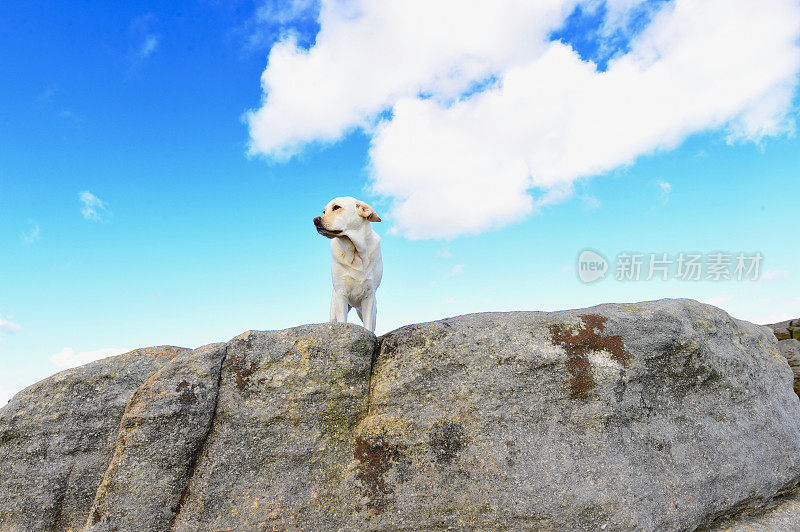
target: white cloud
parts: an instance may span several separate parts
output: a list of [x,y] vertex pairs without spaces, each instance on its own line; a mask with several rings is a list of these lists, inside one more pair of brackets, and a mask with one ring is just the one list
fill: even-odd
[[666,205],[668,203],[672,189],[672,185],[668,182],[663,181],[659,181],[658,185],[660,193],[660,200],[662,205]]
[[101,221],[106,217],[112,215],[103,201],[89,191],[83,191],[78,194],[79,199],[82,204],[81,212],[83,217],[88,220],[95,221]]
[[129,69],[132,71],[140,66],[157,51],[161,42],[161,35],[152,29],[157,23],[157,17],[152,13],[147,13],[131,20],[128,30],[128,35],[130,40],[129,63],[130,61]]
[[446,278],[452,277],[460,274],[463,273],[464,269],[464,264],[458,264],[454,265],[444,276]]
[[437,258],[445,259],[453,257],[451,251],[447,248],[442,248],[438,250],[436,254]]
[[310,11],[315,7],[316,0],[290,0],[283,2],[276,2],[272,0],[263,3],[256,11],[256,19],[258,22],[275,24],[287,24],[305,16]]
[[[601,7],[605,9],[605,16],[600,25],[593,33],[597,40],[598,48],[595,55],[601,58],[609,58],[620,53],[615,46],[628,39],[632,36],[632,29],[643,20],[648,20],[662,6],[657,2],[649,2],[645,0],[586,0],[581,3],[582,9],[597,16]],[[583,28],[584,38],[588,38],[587,29]]]
[[28,245],[40,240],[40,228],[38,224],[30,220],[31,227],[20,234],[20,238],[23,243]]
[[603,3],[607,10],[607,14],[602,26],[600,33],[604,35],[609,35],[616,31],[624,30],[629,25],[634,14],[637,13],[637,8],[643,7],[648,10],[656,9],[651,3],[648,7],[646,0],[591,0],[588,5],[597,9]]
[[137,53],[139,59],[141,60],[145,59],[154,53],[158,47],[160,40],[160,35],[148,34],[144,38],[141,44]]
[[298,36],[297,27],[306,24],[311,24],[316,18],[320,7],[318,0],[289,0],[277,2],[273,0],[265,0],[255,11],[254,16],[248,20],[238,29],[233,32],[243,36],[245,50],[251,51],[262,50],[267,48],[282,36],[287,36],[291,34]]
[[[273,46],[261,82],[266,96],[260,109],[248,113],[252,151],[280,159],[293,155],[310,142],[332,142],[358,126],[372,135],[370,169],[373,192],[393,198],[394,231],[411,238],[448,238],[467,233],[478,233],[521,220],[543,204],[555,203],[571,195],[573,181],[632,163],[638,156],[677,146],[686,136],[704,130],[725,129],[731,141],[758,140],[793,128],[787,117],[800,68],[800,8],[794,0],[678,0],[664,4],[644,30],[630,42],[630,51],[611,60],[603,73],[561,42],[547,42],[547,35],[561,24],[576,3],[565,0],[537,2],[507,0],[493,3],[356,1],[344,4],[330,0],[322,3],[317,43],[306,52],[289,36]],[[636,0],[616,0],[606,18],[609,27],[625,27],[627,13],[641,6]],[[473,94],[463,95],[476,84],[481,85]]]
[[9,320],[4,319],[0,316],[0,332],[12,333],[17,332],[21,330],[21,326]]
[[79,366],[93,361],[112,356],[120,355],[129,351],[128,349],[105,348],[96,350],[76,353],[73,348],[65,347],[60,351],[50,356],[49,359],[53,364],[60,368],[69,368]]
[[544,49],[547,34],[557,27],[575,4],[575,0],[506,0],[491,3],[448,1],[407,0],[403,2],[360,0],[345,3],[334,0],[322,0],[319,14],[320,29],[313,47],[307,51],[298,46],[295,35],[290,34],[272,47],[261,81],[266,97],[261,108],[247,114],[251,133],[251,151],[281,158],[293,155],[309,141],[334,142],[351,128],[371,125],[376,116],[401,98],[426,92],[440,99],[454,98],[472,85],[500,72],[505,66],[535,57]]

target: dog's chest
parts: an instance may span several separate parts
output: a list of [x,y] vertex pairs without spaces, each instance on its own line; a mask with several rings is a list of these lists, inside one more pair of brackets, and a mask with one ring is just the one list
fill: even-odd
[[357,303],[367,297],[374,292],[375,286],[375,276],[374,267],[368,263],[358,262],[358,268],[354,268],[350,261],[345,261],[334,263],[333,274],[333,283],[336,290],[346,296],[351,303]]
[[373,289],[371,281],[362,277],[351,276],[345,276],[344,283],[345,292],[349,301],[354,303],[358,303],[367,297],[372,293]]
[[365,299],[373,295],[380,281],[381,269],[381,260],[379,248],[362,251],[358,251],[356,247],[348,242],[332,241],[333,263],[332,271],[334,288],[337,293],[346,297],[352,306],[357,306]]

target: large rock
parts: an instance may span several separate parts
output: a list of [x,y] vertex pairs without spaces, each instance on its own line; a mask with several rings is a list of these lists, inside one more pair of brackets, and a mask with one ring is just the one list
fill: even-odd
[[[792,373],[769,329],[730,318],[719,309],[687,300],[667,300],[629,305],[606,305],[577,311],[476,314],[405,327],[378,339],[357,325],[308,325],[282,331],[248,332],[228,342],[136,363],[136,379],[129,358],[73,370],[69,387],[55,377],[17,395],[0,413],[0,456],[8,466],[0,471],[0,530],[116,530],[532,530],[691,530],[698,527],[793,522],[797,495],[791,489],[800,479],[800,401],[792,390]],[[64,451],[75,441],[91,441],[91,452]],[[109,382],[93,390],[97,379]]]
[[184,531],[211,530],[338,530],[357,503],[357,493],[349,487],[356,473],[352,462],[356,447],[353,429],[367,411],[371,358],[377,343],[376,338],[359,325],[325,324],[271,332],[248,332],[229,342],[223,369],[214,425],[202,450],[173,529]]
[[193,351],[182,353],[151,376],[133,395],[123,415],[113,457],[97,492],[87,523],[87,529],[93,531],[133,530],[140,532],[168,530],[174,518],[194,464],[195,458],[210,429],[219,387],[220,368],[225,351],[225,344],[213,344]]
[[800,319],[794,319],[790,320],[786,320],[781,322],[764,325],[771,329],[779,340],[794,339],[800,340]]
[[0,530],[26,532],[40,530],[78,530],[84,524],[97,489],[112,455],[122,415],[129,398],[150,376],[177,355],[187,350],[174,347],[154,347],[130,352],[59,373],[18,393],[0,412]]
[[384,336],[373,370],[369,414],[357,427],[356,458],[360,482],[353,485],[366,501],[350,523],[353,528],[382,530],[487,529],[503,526],[515,530],[688,530],[729,512],[761,504],[800,479],[800,405],[791,388],[792,374],[767,329],[731,318],[719,309],[687,300],[666,300],[634,305],[605,305],[585,310],[548,313],[527,312],[478,314],[406,327]]
[[787,361],[794,374],[794,390],[800,397],[800,341],[793,339],[787,339],[778,341],[778,350]]

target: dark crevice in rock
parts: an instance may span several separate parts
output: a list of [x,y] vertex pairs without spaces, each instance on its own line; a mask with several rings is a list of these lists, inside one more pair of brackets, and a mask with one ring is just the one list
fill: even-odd
[[171,522],[169,527],[171,530],[175,521],[180,513],[189,494],[189,487],[196,470],[201,455],[205,448],[209,436],[216,420],[223,369],[228,353],[228,347],[226,344],[224,353],[220,361],[216,385],[216,390],[212,415],[207,430],[202,439],[202,443],[198,447],[191,460],[191,463],[185,486],[181,493]]
[[368,375],[367,398],[367,407],[364,411],[364,413],[358,420],[356,425],[362,421],[372,410],[373,380],[374,372],[386,335],[383,336],[377,337],[371,354],[369,371]]
[[[386,503],[386,497],[392,492],[387,490],[384,479],[384,474],[390,469],[390,464],[397,460],[397,452],[383,439],[367,439],[357,436],[354,442],[353,457],[358,463],[356,476],[361,485],[361,490],[368,500],[366,505],[372,514],[376,515],[381,513]],[[376,337],[370,357],[370,364],[367,376],[366,404],[355,420],[352,427],[357,427],[372,413],[373,403],[373,380],[375,373],[375,369],[382,347],[385,336]]]
[[708,517],[701,525],[696,528],[696,532],[710,532],[718,530],[729,530],[729,520],[733,520],[744,517],[754,517],[767,512],[784,500],[796,495],[800,486],[800,478],[797,478],[788,485],[776,492],[773,496],[764,498],[759,496],[751,497],[741,501],[732,507],[716,513]]

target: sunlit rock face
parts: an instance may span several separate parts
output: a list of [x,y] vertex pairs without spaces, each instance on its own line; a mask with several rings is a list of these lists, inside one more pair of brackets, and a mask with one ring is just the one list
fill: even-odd
[[626,305],[609,304],[582,310],[474,314],[404,327],[378,338],[357,325],[334,324],[306,325],[281,331],[247,332],[226,343],[190,350],[154,348],[112,358],[56,375],[20,393],[0,413],[0,530],[426,530],[437,529],[470,530],[684,530],[733,521],[766,504],[792,519],[790,498],[773,499],[800,481],[800,401],[793,391],[793,374],[770,329],[731,318],[720,309],[688,300],[665,300]]

